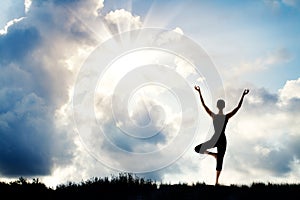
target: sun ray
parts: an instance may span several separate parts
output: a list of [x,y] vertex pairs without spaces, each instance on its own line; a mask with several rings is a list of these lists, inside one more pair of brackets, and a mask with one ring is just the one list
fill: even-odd
[[[183,6],[184,5],[180,3],[175,5],[172,5],[172,12],[170,12],[169,13],[170,9],[168,9],[168,13],[163,15],[163,17],[162,18],[161,13],[159,14],[157,14],[157,10],[159,10],[158,8],[162,5],[156,2],[153,2],[145,15],[143,24],[146,26],[157,27],[162,28],[166,28],[175,17],[178,13],[182,12]],[[165,6],[167,6],[166,4]]]
[[[129,0],[127,6],[129,7],[127,8],[130,13],[132,13],[132,0]],[[131,24],[129,21],[127,24],[127,30],[131,30]]]
[[74,17],[85,27],[87,32],[88,32],[92,35],[93,35],[95,39],[99,42],[104,41],[111,37],[112,35],[110,31],[108,31],[108,29],[104,23],[99,20],[99,24],[97,24],[104,28],[100,30],[102,31],[100,32],[99,32],[95,29],[83,19],[78,16],[74,10],[73,10],[69,7],[64,6],[65,9]]

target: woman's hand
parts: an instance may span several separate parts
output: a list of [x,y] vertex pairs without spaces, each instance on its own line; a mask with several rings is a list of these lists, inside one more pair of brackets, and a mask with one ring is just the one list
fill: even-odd
[[194,87],[196,91],[197,90],[199,93],[200,91],[200,87],[195,85]]
[[243,93],[243,95],[247,95],[249,93],[249,89],[245,89]]

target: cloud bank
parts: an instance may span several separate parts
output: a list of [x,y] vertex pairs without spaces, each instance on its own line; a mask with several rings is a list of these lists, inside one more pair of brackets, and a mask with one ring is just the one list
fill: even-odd
[[[102,1],[64,0],[30,1],[26,0],[23,9],[22,15],[16,15],[12,18],[8,19],[0,31],[0,70],[0,174],[4,177],[35,176],[45,176],[45,181],[50,184],[68,180],[80,180],[94,176],[108,175],[115,171],[102,165],[88,153],[77,134],[74,126],[72,108],[72,94],[77,75],[82,64],[92,51],[102,42],[113,35],[122,32],[143,27],[143,18],[123,9],[112,10],[106,13],[101,13],[106,2]],[[227,182],[249,183],[255,180],[272,181],[296,181],[300,179],[299,166],[300,153],[299,144],[300,128],[297,122],[299,118],[300,96],[299,92],[300,80],[288,80],[285,85],[277,93],[271,93],[266,89],[252,85],[242,108],[234,119],[229,123],[227,132],[229,144],[224,163],[226,171],[222,175]],[[177,162],[166,168],[142,175],[158,180],[173,181],[209,181],[214,178],[214,160],[200,158],[191,148]],[[127,151],[152,150],[172,138],[172,132],[176,127],[176,116],[170,120],[174,121],[159,138],[154,139],[146,145],[135,145],[135,140],[127,141],[117,132],[111,132],[116,125],[112,116],[99,113],[104,126],[111,135],[114,142]],[[253,61],[242,64],[238,67],[232,67],[230,72],[237,75],[244,74],[250,71],[261,71],[280,63],[288,62],[293,58],[286,49],[277,49]],[[238,101],[244,85],[227,86],[226,100],[228,109],[233,108]],[[137,124],[146,124],[149,120],[149,113],[145,107],[139,106],[131,116]],[[181,60],[175,60],[177,72],[186,77],[195,75],[195,71]],[[296,1],[289,1],[265,1],[275,6],[279,3],[289,6],[296,6]],[[151,117],[160,119],[163,114],[157,106]],[[107,106],[106,96],[99,96],[99,105]],[[158,105],[150,98],[143,101],[149,105]],[[203,141],[204,137],[200,135],[194,141],[195,145]],[[110,158],[118,158],[118,154],[111,153]],[[174,30],[182,34],[184,33],[179,27]],[[206,77],[201,77],[199,81],[204,82]],[[124,160],[120,163],[132,165]],[[204,118],[209,126],[208,118]],[[119,113],[120,118],[125,113]],[[140,98],[135,100],[140,103]]]

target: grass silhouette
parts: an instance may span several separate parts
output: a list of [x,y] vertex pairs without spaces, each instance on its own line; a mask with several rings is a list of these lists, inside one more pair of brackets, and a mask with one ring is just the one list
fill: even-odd
[[204,183],[197,183],[190,185],[185,183],[173,184],[159,184],[152,180],[142,178],[130,173],[119,173],[118,176],[104,177],[105,178],[95,177],[79,183],[71,182],[64,184],[57,185],[55,189],[48,187],[37,179],[30,181],[22,177],[17,180],[9,182],[0,182],[0,195],[8,194],[12,198],[16,197],[20,198],[41,199],[87,199],[91,198],[96,199],[173,199],[258,199],[281,199],[294,197],[295,199],[300,193],[300,184],[289,184],[253,183],[249,186],[245,185],[215,186],[207,185]]

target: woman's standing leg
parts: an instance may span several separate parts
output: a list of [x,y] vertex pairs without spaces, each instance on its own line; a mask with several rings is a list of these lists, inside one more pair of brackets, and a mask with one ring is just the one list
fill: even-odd
[[222,170],[224,157],[226,149],[226,142],[225,140],[224,144],[221,145],[217,147],[217,151],[218,151],[216,159],[217,163],[216,164],[216,180],[215,185],[219,185],[219,178]]
[[220,171],[216,170],[216,180],[215,184],[216,186],[219,185],[219,178],[221,171],[220,169]]

